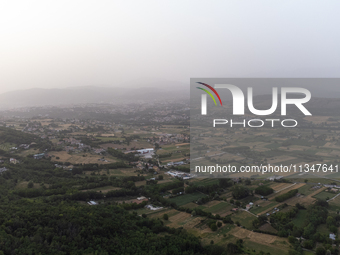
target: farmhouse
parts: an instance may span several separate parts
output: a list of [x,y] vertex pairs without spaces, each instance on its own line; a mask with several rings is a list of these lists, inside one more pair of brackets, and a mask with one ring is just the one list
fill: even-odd
[[186,164],[182,161],[178,161],[180,162],[174,162],[173,165],[178,166],[176,165],[181,165]]
[[33,155],[33,158],[36,159],[40,159],[44,157],[45,155],[45,153],[40,153],[42,154],[37,154]]
[[154,153],[154,149],[152,148],[149,148],[145,149],[137,150],[138,154],[140,154],[145,158],[152,158],[152,156]]
[[138,150],[136,151],[140,154],[144,154],[151,153],[155,150],[152,148],[149,148],[145,149]]
[[246,209],[247,211],[251,209],[253,207],[253,203],[251,201],[250,203],[246,205]]
[[143,200],[147,198],[143,196],[142,197],[138,197],[137,200]]
[[165,173],[168,174],[174,177],[178,177],[183,179],[184,180],[190,179],[194,177],[191,174],[178,171],[172,170]]
[[16,164],[20,162],[14,158],[10,158],[10,163],[12,164]]
[[0,173],[2,173],[8,170],[6,167],[2,167],[4,168],[0,168]]
[[275,175],[270,177],[267,179],[271,181],[278,180],[279,180],[283,178],[283,176],[277,176]]
[[156,207],[152,205],[146,205],[145,208],[152,210],[159,210],[164,208],[162,207]]
[[29,149],[30,145],[26,144],[22,144],[19,146],[20,148]]
[[106,151],[105,149],[100,148],[98,149],[93,149],[94,153],[99,154],[100,154]]

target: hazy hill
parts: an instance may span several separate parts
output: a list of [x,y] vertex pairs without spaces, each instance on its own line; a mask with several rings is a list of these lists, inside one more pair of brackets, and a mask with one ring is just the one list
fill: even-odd
[[113,87],[97,87],[93,86],[68,88],[62,89],[41,89],[39,88],[24,90],[13,91],[0,94],[0,107],[4,108],[11,107],[36,106],[51,105],[79,104],[90,103],[108,103],[137,102],[159,100],[165,100],[184,99],[188,100],[189,96],[189,86],[178,84],[174,84],[174,86],[144,87],[135,88],[127,87],[111,88]]

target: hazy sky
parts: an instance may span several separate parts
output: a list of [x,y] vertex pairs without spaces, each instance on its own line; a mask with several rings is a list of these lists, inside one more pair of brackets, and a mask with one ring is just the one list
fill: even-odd
[[340,36],[339,32],[340,16],[340,1],[313,1],[233,0],[210,1],[162,0],[155,1],[141,0],[131,1],[127,0],[65,1],[30,1],[0,0],[0,92],[37,87],[50,88],[91,85],[114,86],[127,82],[148,79],[174,80],[189,84],[189,77],[339,77],[340,59]]

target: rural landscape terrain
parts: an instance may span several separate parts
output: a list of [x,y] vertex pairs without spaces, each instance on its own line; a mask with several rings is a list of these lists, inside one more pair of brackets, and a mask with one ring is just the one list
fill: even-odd
[[[311,117],[296,116],[300,124],[299,129],[267,128],[263,129],[218,127],[215,131],[203,132],[203,128],[190,129],[190,110],[189,105],[181,102],[160,102],[117,106],[109,104],[97,104],[72,106],[26,107],[2,111],[0,121],[0,254],[252,254],[297,254],[339,254],[340,208],[340,186],[338,173],[310,173],[222,176],[218,178],[198,177],[190,167],[191,163],[208,164],[254,165],[265,164],[279,165],[320,163],[330,165],[340,164],[340,115],[328,104],[337,104],[335,100],[327,100],[325,107]],[[316,107],[326,101],[316,100]],[[190,151],[190,145],[196,149]]]

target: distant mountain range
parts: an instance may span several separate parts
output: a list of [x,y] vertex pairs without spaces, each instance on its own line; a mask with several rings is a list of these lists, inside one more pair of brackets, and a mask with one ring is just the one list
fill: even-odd
[[[131,81],[118,87],[90,86],[63,88],[46,89],[38,88],[13,91],[0,94],[0,110],[4,109],[22,107],[42,106],[47,105],[51,106],[66,105],[73,105],[97,103],[107,103],[114,104],[151,102],[156,100],[163,101],[189,100],[190,96],[190,90],[189,81],[187,84],[178,82],[168,81]],[[328,86],[326,90],[323,86],[309,86],[305,85],[311,92],[312,98],[308,105],[316,110],[316,112],[324,111],[327,109],[332,111],[340,109],[340,86]],[[254,102],[257,107],[265,109],[271,106],[272,99],[268,92],[268,88],[259,82],[259,84],[254,84],[255,89],[254,94]],[[218,91],[224,102],[229,102],[232,100],[230,91],[222,91]],[[192,100],[200,101],[200,97],[201,91],[194,89]],[[246,86],[239,86],[246,92]]]
[[158,100],[162,100],[189,99],[189,85],[185,86],[184,84],[177,83],[170,86],[155,86],[134,88],[128,87],[99,87],[93,86],[56,89],[45,89],[37,88],[25,90],[20,90],[8,92],[0,94],[0,108],[35,106],[54,105],[84,104],[95,103],[120,103],[124,102],[128,103],[137,102],[142,102]]

